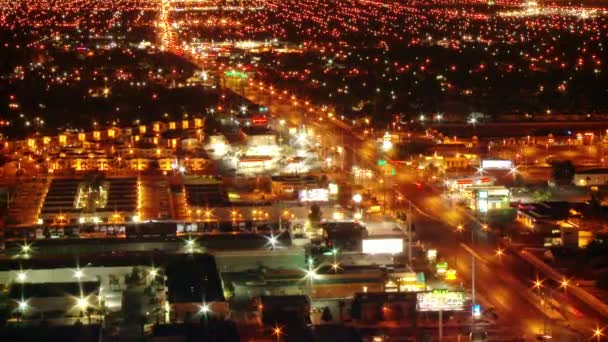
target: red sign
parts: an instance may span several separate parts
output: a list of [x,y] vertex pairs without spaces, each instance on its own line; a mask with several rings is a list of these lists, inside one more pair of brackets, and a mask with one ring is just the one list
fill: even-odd
[[268,119],[265,117],[254,117],[251,119],[252,125],[259,126],[264,126],[268,124]]

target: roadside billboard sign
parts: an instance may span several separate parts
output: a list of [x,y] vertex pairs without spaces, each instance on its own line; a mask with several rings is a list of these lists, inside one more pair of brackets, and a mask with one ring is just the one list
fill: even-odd
[[465,297],[464,292],[459,291],[437,290],[429,292],[421,292],[417,293],[417,311],[457,311],[464,310]]

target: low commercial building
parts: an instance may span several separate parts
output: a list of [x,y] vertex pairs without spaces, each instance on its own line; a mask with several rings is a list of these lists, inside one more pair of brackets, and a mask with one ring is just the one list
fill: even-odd
[[[80,308],[86,310],[89,306],[98,310],[102,308],[107,312],[120,311],[122,307],[122,293],[128,287],[127,277],[133,273],[136,267],[143,277],[143,284],[148,284],[152,280],[148,276],[153,268],[149,258],[145,260],[141,258],[126,258],[122,256],[98,256],[80,258],[81,268],[73,259],[65,258],[53,258],[20,260],[18,265],[17,260],[7,261],[0,264],[0,284],[10,289],[10,297],[16,301],[26,301],[29,313],[33,315],[53,311],[58,315],[63,317],[73,315],[79,299],[86,298],[86,302],[80,301]],[[82,284],[82,293],[79,291]]]
[[439,171],[445,172],[455,170],[461,170],[470,169],[479,164],[478,156],[474,154],[460,153],[441,153],[435,152],[434,154],[420,157],[418,164],[420,169],[426,169],[430,167],[434,167]]
[[309,175],[303,176],[294,175],[286,176],[274,176],[271,178],[272,182],[271,186],[274,193],[279,196],[290,198],[295,198],[300,193],[298,192],[302,190],[321,187],[320,181],[318,177]]
[[415,314],[417,302],[417,298],[416,293],[403,292],[399,293],[375,292],[365,292],[361,293],[356,293],[353,299],[351,310],[351,317],[355,322],[368,323],[376,323],[380,321],[411,321],[415,318]]
[[302,295],[296,295],[292,296],[260,296],[257,301],[257,305],[261,318],[263,324],[269,327],[284,326],[293,333],[297,331],[302,332],[310,325],[311,321],[310,319],[311,305],[310,299],[306,296]]
[[493,177],[485,176],[470,176],[472,177],[467,177],[451,179],[445,182],[450,192],[462,191],[469,187],[476,186],[490,186],[494,184],[495,180]]
[[543,246],[547,247],[554,246],[564,246],[578,248],[585,247],[594,237],[597,232],[603,230],[604,223],[602,218],[596,217],[593,210],[590,205],[583,203],[555,202],[544,202],[518,206],[516,220],[540,238]]
[[510,190],[503,186],[470,186],[463,190],[462,197],[470,208],[480,213],[484,213],[495,210],[506,209],[510,207]]
[[595,168],[597,169],[592,169],[576,172],[573,179],[573,183],[577,186],[589,187],[592,186],[601,186],[608,185],[608,168]]

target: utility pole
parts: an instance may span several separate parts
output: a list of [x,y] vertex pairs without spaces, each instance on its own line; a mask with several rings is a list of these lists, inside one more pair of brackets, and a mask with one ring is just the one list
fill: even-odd
[[440,309],[439,312],[439,336],[438,340],[441,341],[443,340],[443,330],[442,313],[442,309]]
[[[472,320],[472,330],[474,330],[475,326],[475,318],[473,315],[473,308],[475,307],[476,303],[476,298],[475,271],[476,267],[475,262],[475,257],[473,253],[471,253],[472,283],[472,306],[471,310]],[[472,225],[471,232],[471,246],[473,249],[475,238],[474,240],[475,229],[475,225]]]
[[340,148],[341,148],[340,157],[341,169],[343,173],[344,171],[344,156],[345,152],[344,143],[344,135],[342,131],[339,132],[341,132],[340,135],[341,141]]
[[412,258],[412,211],[412,206],[411,199],[408,200],[409,206],[407,216],[408,241],[408,258],[409,264],[411,269],[413,269]]
[[384,168],[382,168],[382,174],[383,180],[382,178],[383,192],[383,207],[382,205],[383,211],[383,215],[387,214],[386,213],[386,205],[387,207],[386,198],[386,185],[387,187],[386,181],[386,177]]

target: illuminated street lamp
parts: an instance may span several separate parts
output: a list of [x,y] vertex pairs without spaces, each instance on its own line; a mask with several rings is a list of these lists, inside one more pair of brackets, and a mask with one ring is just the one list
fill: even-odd
[[29,307],[26,300],[22,298],[20,301],[17,301],[17,311],[21,314],[18,316],[18,320],[21,320],[25,315]]
[[74,271],[74,277],[78,279],[80,281],[84,276],[84,272],[80,269],[78,269]]
[[191,253],[196,244],[196,240],[190,237],[185,241],[186,247]]
[[27,301],[26,301],[22,299],[21,301],[18,301],[18,311],[20,311],[23,315],[28,308],[28,306]]
[[27,276],[26,272],[22,271],[20,271],[17,275],[17,279],[18,281],[23,283],[27,278]]
[[564,288],[564,292],[566,292],[568,286],[570,285],[569,280],[564,278],[561,282],[560,287],[563,287]]
[[496,252],[496,254],[498,257],[502,257],[504,254],[504,249],[500,248],[498,248]]
[[149,272],[149,276],[153,279],[155,279],[158,275],[158,269],[154,268],[152,268]]
[[516,166],[512,166],[509,172],[509,175],[510,173],[513,177],[513,181],[514,179],[515,181],[517,174],[519,174],[518,168]]
[[81,295],[81,297],[77,299],[77,303],[76,304],[77,308],[84,312],[87,308],[89,304],[88,302],[88,298],[86,297],[82,297]]
[[464,228],[462,224],[460,224],[456,227],[456,231],[459,232],[463,232],[464,230]]
[[362,195],[360,194],[357,194],[353,195],[352,199],[354,203],[358,204],[362,202]]
[[534,285],[533,285],[538,291],[539,297],[540,295],[540,291],[543,286],[542,281],[543,283],[543,280],[539,280],[538,278],[534,281]]
[[332,268],[336,274],[340,267],[338,262],[337,261],[338,248],[334,248],[331,251],[332,256],[333,254],[333,261]]
[[272,334],[276,336],[277,341],[281,340],[280,339],[280,337],[283,333],[283,332],[280,326],[276,325],[275,326],[272,331]]
[[310,280],[311,284],[312,282],[312,281],[316,276],[316,272],[313,270],[308,270],[306,274],[306,275]]
[[312,295],[313,281],[316,276],[316,273],[314,269],[313,268],[314,260],[311,256],[308,260],[308,268],[306,272],[306,277],[308,281],[310,295]]
[[30,253],[32,249],[31,244],[28,244],[26,241],[24,244],[20,246],[21,250],[21,253],[26,254],[26,255]]
[[204,304],[200,306],[199,314],[200,313],[206,316],[211,311],[209,305],[205,303],[202,303]]
[[595,337],[596,338],[598,342],[600,341],[602,336],[604,336],[603,330],[604,330],[603,328],[599,328],[597,325],[594,331],[593,337]]
[[274,250],[279,241],[277,236],[275,236],[273,231],[272,230],[269,237],[266,237],[270,245],[272,250]]

